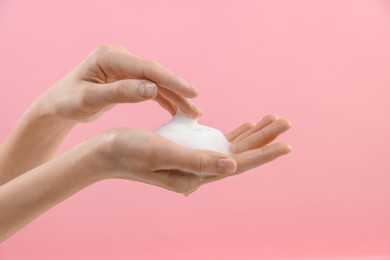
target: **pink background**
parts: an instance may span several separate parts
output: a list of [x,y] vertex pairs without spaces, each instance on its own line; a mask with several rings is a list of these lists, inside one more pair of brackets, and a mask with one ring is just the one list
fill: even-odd
[[[0,0],[0,140],[4,139],[11,130],[17,119],[32,101],[72,68],[100,43],[120,43],[136,54],[160,62],[198,87],[201,93],[195,102],[205,111],[201,122],[227,131],[248,120],[258,120],[265,114],[274,113],[291,120],[294,127],[279,140],[290,142],[295,150],[288,156],[242,175],[205,186],[188,198],[152,186],[117,180],[105,181],[89,187],[56,207],[0,246],[0,259],[390,259],[390,118],[390,2],[382,0],[328,0],[178,1],[48,1],[22,1]],[[138,127],[152,130],[169,119],[169,115],[154,103],[118,106],[93,123],[78,126],[70,135],[61,149],[63,151],[103,130],[116,127]]]

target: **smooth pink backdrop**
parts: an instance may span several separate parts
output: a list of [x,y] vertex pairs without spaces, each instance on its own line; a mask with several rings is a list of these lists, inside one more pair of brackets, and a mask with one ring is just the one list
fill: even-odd
[[[195,102],[205,111],[201,122],[227,131],[248,120],[257,120],[270,112],[292,120],[293,128],[279,140],[290,142],[295,150],[288,156],[242,175],[205,186],[188,198],[151,186],[119,180],[105,181],[89,187],[50,211],[0,246],[0,259],[288,259],[390,259],[390,101],[390,2],[382,0],[324,0],[182,1],[178,0],[158,1],[52,1],[46,0],[24,1],[0,0],[0,140],[4,140],[21,114],[32,101],[72,68],[100,43],[120,43],[136,54],[160,62],[198,87],[201,93]],[[152,102],[118,106],[93,123],[80,125],[72,132],[61,149],[63,151],[103,130],[116,127],[138,127],[152,130],[169,119],[169,115]]]

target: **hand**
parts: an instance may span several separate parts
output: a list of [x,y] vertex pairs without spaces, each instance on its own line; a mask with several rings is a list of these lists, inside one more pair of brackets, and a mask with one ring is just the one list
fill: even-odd
[[178,108],[193,117],[198,117],[201,111],[187,99],[197,97],[197,90],[184,80],[153,61],[149,61],[135,56],[121,46],[115,45],[104,45],[99,47],[71,72],[61,79],[44,95],[36,102],[44,107],[43,111],[49,111],[49,114],[74,121],[89,121],[94,119],[117,103],[128,103],[139,102],[151,99],[155,100],[164,108],[174,115]]
[[124,48],[116,45],[108,46],[104,45],[99,47],[80,64],[34,102],[19,120],[13,131],[0,147],[0,185],[33,168],[49,160],[63,140],[76,123],[93,120],[116,103],[133,102],[138,102],[151,99],[156,101],[173,115],[179,109],[193,117],[198,117],[201,111],[188,99],[197,96],[197,90],[181,78],[154,62],[145,60],[131,54]]
[[183,194],[187,196],[204,184],[244,172],[273,160],[291,151],[291,147],[283,143],[268,144],[273,141],[276,137],[287,130],[292,125],[289,121],[271,115],[264,117],[257,125],[248,122],[225,136],[232,144],[233,155],[227,155],[203,150],[189,149],[176,144],[152,132],[133,129],[115,129],[107,132],[98,138],[103,138],[102,147],[103,160],[97,160],[103,163],[99,168],[103,171],[110,173],[112,177],[138,181],[150,184]]
[[203,178],[198,186],[194,185],[194,188],[187,192],[186,196],[198,189],[201,185],[216,181],[224,178],[240,174],[274,160],[281,156],[289,153],[293,148],[289,145],[282,142],[270,144],[273,141],[281,134],[287,131],[292,125],[290,121],[284,119],[280,119],[274,115],[267,115],[255,125],[253,122],[248,122],[242,125],[233,131],[225,135],[231,144],[232,158],[237,162],[237,170],[231,174],[216,176],[206,176]]

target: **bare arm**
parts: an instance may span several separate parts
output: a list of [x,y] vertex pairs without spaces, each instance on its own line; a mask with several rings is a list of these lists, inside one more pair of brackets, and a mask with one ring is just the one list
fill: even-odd
[[17,123],[14,129],[9,136],[0,147],[0,186],[27,171],[49,160],[52,156],[65,137],[75,124],[73,121],[56,119],[42,113],[39,110],[34,104],[30,109],[26,111]]
[[26,225],[53,206],[59,203],[80,190],[93,183],[103,179],[103,176],[94,170],[92,166],[93,155],[92,150],[87,146],[80,145],[71,150],[59,157],[28,172],[1,186],[0,187],[0,242],[3,241]]

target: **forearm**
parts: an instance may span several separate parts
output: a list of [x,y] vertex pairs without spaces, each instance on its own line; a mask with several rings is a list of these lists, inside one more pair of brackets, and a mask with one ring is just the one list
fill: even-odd
[[47,113],[44,109],[40,107],[38,102],[35,102],[22,116],[8,137],[0,147],[0,185],[1,185],[13,179],[19,175],[36,167],[50,159],[65,137],[75,124],[73,121],[61,119]]
[[77,192],[90,185],[107,177],[101,170],[102,167],[98,164],[101,160],[97,159],[98,153],[93,140],[76,147],[57,158],[38,167],[24,174],[5,184],[0,187],[0,242],[6,239],[49,209]]

